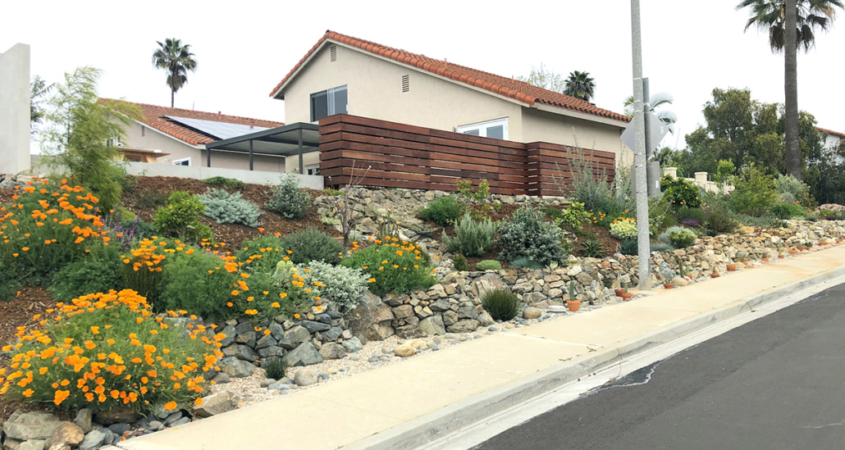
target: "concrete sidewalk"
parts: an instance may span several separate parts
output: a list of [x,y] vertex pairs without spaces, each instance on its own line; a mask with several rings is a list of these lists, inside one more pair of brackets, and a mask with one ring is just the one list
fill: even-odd
[[481,418],[505,401],[523,400],[570,381],[610,361],[695,330],[715,321],[735,315],[750,304],[774,299],[775,289],[794,291],[804,282],[845,272],[845,247],[840,246],[770,263],[678,289],[653,291],[649,297],[470,341],[436,352],[428,352],[399,363],[186,425],[123,442],[118,446],[130,450],[196,449],[335,449],[346,446],[353,448],[413,448],[412,439],[400,439],[404,435],[417,434],[417,441],[437,437],[443,430],[433,425]]

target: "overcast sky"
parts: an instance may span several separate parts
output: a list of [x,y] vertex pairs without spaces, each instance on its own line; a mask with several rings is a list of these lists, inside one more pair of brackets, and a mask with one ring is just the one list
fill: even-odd
[[[90,65],[104,70],[100,96],[169,106],[170,93],[165,83],[166,74],[151,67],[151,56],[157,41],[172,36],[192,45],[199,67],[176,97],[176,106],[257,118],[284,121],[284,101],[269,99],[270,91],[327,29],[505,76],[527,75],[532,66],[542,64],[564,74],[577,70],[590,72],[596,81],[596,105],[622,113],[624,100],[632,91],[630,0],[490,2],[432,1],[421,2],[297,1],[146,1],[142,2],[65,0],[18,1],[4,0],[0,9],[0,52],[19,42],[32,45],[31,71],[52,83],[77,66]],[[684,146],[683,136],[704,122],[701,111],[713,88],[750,88],[754,98],[766,102],[783,102],[783,56],[770,53],[766,35],[754,29],[742,32],[749,12],[734,10],[737,0],[642,0],[645,75],[651,79],[652,92],[665,91],[676,97],[672,109],[679,117],[678,146]],[[821,127],[845,131],[845,89],[842,84],[845,54],[845,12],[829,33],[818,33],[816,49],[799,55],[799,107],[814,114]],[[675,146],[677,139],[669,136],[663,144]]]

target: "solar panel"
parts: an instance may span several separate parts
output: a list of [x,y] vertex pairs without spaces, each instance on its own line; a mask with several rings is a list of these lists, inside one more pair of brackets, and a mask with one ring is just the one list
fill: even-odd
[[223,140],[245,135],[265,130],[269,128],[222,122],[172,116],[164,116],[171,120],[210,135],[218,139]]

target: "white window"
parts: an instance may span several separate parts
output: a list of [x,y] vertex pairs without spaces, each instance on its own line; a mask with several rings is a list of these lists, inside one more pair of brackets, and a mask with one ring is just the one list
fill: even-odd
[[307,175],[319,175],[320,171],[319,164],[311,164],[309,165],[305,165],[304,168]]
[[348,109],[347,98],[347,86],[342,86],[311,94],[310,98],[311,116],[311,121],[315,122],[322,118],[337,114],[346,114]]
[[119,137],[114,137],[116,138],[111,138],[107,139],[106,145],[107,147],[122,146],[122,144]]
[[175,160],[173,161],[173,165],[187,166],[191,166],[191,158],[189,157],[190,158],[186,158]]
[[460,126],[456,130],[460,133],[484,137],[506,140],[508,139],[508,118],[503,118],[484,122]]

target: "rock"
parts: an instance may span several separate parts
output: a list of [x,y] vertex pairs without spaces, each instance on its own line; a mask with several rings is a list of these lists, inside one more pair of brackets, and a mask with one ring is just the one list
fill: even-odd
[[687,286],[690,282],[684,278],[678,277],[676,277],[671,280],[672,284],[676,287],[680,287]]
[[310,332],[317,332],[328,331],[331,327],[331,325],[325,323],[307,320],[305,320],[300,322],[300,325],[306,329]]
[[446,311],[450,309],[451,305],[448,299],[439,299],[429,305],[430,311],[439,312]]
[[258,351],[259,356],[264,359],[271,357],[277,357],[284,356],[285,351],[282,347],[270,346],[272,347],[263,348]]
[[109,426],[108,429],[113,433],[119,436],[123,436],[125,432],[129,431],[131,429],[131,425],[124,423],[117,423]]
[[285,332],[285,328],[279,323],[274,320],[270,323],[268,328],[271,332],[271,336],[278,341],[284,336]]
[[319,352],[323,359],[331,360],[334,359],[339,359],[343,358],[347,354],[346,350],[343,345],[332,342],[330,342],[323,345]]
[[244,344],[250,347],[254,347],[256,342],[256,334],[253,330],[249,332],[244,334],[240,334],[235,338],[234,343],[239,344]]
[[485,311],[479,314],[477,319],[479,322],[480,326],[488,326],[492,325],[496,322],[488,312]]
[[323,334],[323,339],[330,342],[335,341],[340,337],[344,330],[340,327],[335,326],[331,328]]
[[416,352],[414,348],[408,345],[399,345],[394,351],[394,356],[405,357],[409,357],[414,356]]
[[413,316],[414,312],[413,306],[409,305],[402,305],[392,309],[395,318],[400,319]]
[[172,427],[177,427],[186,424],[190,422],[190,418],[188,417],[184,417],[176,421],[171,424]]
[[295,326],[285,332],[283,336],[278,342],[279,346],[289,350],[293,350],[303,343],[310,340],[311,336],[308,330],[301,326]]
[[[35,439],[21,442],[17,448],[17,450],[43,450],[47,449],[45,440],[39,440]],[[70,447],[66,447],[67,450],[70,450]],[[64,448],[59,450],[65,450]]]
[[296,348],[287,353],[287,363],[292,367],[312,365],[320,363],[323,359],[321,355],[313,345],[311,342],[304,342]]
[[249,362],[233,357],[226,357],[221,362],[221,367],[223,371],[231,377],[237,378],[248,377],[257,369],[256,366]]
[[244,335],[248,333],[254,332],[254,326],[252,322],[248,320],[244,320],[235,326],[235,331],[237,335]]
[[216,384],[223,384],[230,383],[231,379],[230,375],[224,372],[219,372],[213,377],[211,381],[212,381]]
[[85,435],[84,439],[80,445],[80,450],[92,450],[103,444],[106,437],[106,433],[102,431],[98,430],[93,430]]
[[300,369],[295,373],[294,378],[294,383],[300,387],[309,386],[318,383],[318,377],[315,371],[310,369]]
[[348,353],[355,353],[359,351],[364,347],[360,340],[356,336],[349,339],[344,341],[340,344],[345,348]]
[[77,414],[73,422],[82,429],[83,433],[87,433],[91,431],[92,427],[92,415],[91,410],[83,407]]
[[445,326],[449,326],[455,324],[459,319],[458,314],[455,312],[450,310],[448,311],[443,312],[442,316],[442,320]]
[[446,331],[442,318],[438,314],[424,319],[418,324],[418,329],[428,336],[445,335]]
[[447,331],[451,333],[466,333],[475,331],[478,327],[480,323],[476,320],[470,319],[465,319],[457,322],[452,325],[447,327]]
[[575,277],[581,273],[582,273],[582,269],[581,265],[575,265],[571,267],[570,267],[566,274],[567,276],[571,277]]
[[412,339],[404,344],[413,348],[417,351],[427,348],[429,344],[425,340],[419,339]]
[[260,357],[250,346],[246,345],[238,345],[236,354],[234,356],[239,359],[252,363],[259,359]]
[[459,319],[477,319],[477,312],[474,306],[470,304],[463,304],[457,311]]
[[351,332],[348,330],[343,330],[342,335],[341,333],[341,338],[345,340],[351,339],[353,337]]
[[270,347],[276,346],[277,342],[275,338],[272,337],[272,335],[265,335],[258,339],[256,343],[255,350],[259,350]]
[[223,347],[229,346],[233,343],[236,336],[236,331],[234,326],[227,326],[220,332],[226,336],[220,342]]
[[97,412],[94,417],[94,422],[106,426],[116,423],[133,423],[142,416],[128,407],[121,406],[119,407],[115,407],[109,410]]
[[164,424],[159,421],[152,421],[148,423],[148,428],[152,431],[158,431],[164,428]]
[[[183,413],[180,411],[176,411],[168,416],[164,421],[165,425],[169,426],[183,417]],[[114,432],[115,430],[110,427],[110,429]]]
[[395,332],[398,337],[405,339],[410,339],[425,336],[425,333],[415,326],[411,325],[406,325],[395,329]]
[[390,332],[388,335],[386,329],[373,328],[373,325],[380,324],[394,319],[393,313],[390,307],[383,302],[379,297],[372,294],[369,290],[365,290],[357,307],[349,312],[349,329],[354,336],[363,335],[371,340],[381,340],[393,334],[392,328],[388,327]]
[[81,443],[85,434],[82,428],[75,424],[70,422],[62,422],[61,425],[54,430],[50,438],[45,445],[45,448],[52,450],[68,449]]
[[532,307],[528,307],[523,310],[523,318],[527,320],[534,319],[536,319],[542,316],[542,310]]
[[43,412],[30,412],[26,413],[14,413],[3,425],[3,430],[6,436],[16,440],[25,441],[33,439],[45,440],[50,438],[54,430],[60,426],[62,422],[55,416],[49,413]]
[[236,409],[240,400],[238,396],[228,391],[222,391],[202,398],[202,404],[193,406],[194,415],[203,418],[224,413]]

